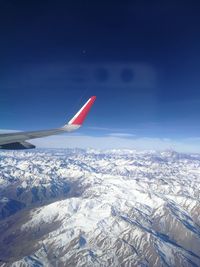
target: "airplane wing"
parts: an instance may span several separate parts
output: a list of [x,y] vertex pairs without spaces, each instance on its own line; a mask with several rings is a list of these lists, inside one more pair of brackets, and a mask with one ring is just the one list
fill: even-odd
[[35,148],[35,146],[27,142],[26,141],[26,140],[44,137],[52,135],[54,135],[66,132],[71,132],[78,129],[80,127],[81,127],[86,117],[96,98],[96,96],[92,96],[75,115],[68,123],[63,126],[62,127],[48,130],[33,131],[25,132],[20,132],[8,133],[0,134],[0,149],[24,149]]

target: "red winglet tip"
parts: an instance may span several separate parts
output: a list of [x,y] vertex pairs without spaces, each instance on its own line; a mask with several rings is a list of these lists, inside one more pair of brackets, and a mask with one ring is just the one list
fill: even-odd
[[93,104],[96,99],[96,96],[92,96],[84,105],[78,112],[69,122],[69,124],[76,125],[82,125],[82,124],[84,121]]

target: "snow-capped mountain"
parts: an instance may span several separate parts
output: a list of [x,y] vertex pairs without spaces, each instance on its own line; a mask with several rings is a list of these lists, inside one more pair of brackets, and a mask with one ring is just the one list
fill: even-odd
[[153,266],[200,266],[200,155],[180,154],[168,151],[164,152],[147,151],[139,152],[128,150],[97,151],[93,150],[36,150],[32,152],[4,152],[0,152],[0,266],[24,267],[33,266]]

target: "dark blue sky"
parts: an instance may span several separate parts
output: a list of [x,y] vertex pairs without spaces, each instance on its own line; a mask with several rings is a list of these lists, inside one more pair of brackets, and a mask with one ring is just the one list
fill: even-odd
[[66,122],[87,98],[92,95],[97,95],[97,100],[88,120],[80,133],[94,135],[103,135],[107,132],[130,133],[140,137],[173,138],[189,138],[200,136],[200,15],[200,3],[196,1],[67,1],[21,1],[7,0],[0,3],[0,111],[1,129],[39,129],[59,126]]

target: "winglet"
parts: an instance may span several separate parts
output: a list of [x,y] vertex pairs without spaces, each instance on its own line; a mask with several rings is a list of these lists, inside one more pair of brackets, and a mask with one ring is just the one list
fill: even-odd
[[68,125],[80,125],[80,127],[83,123],[87,115],[96,99],[96,96],[92,96],[83,106],[76,114],[68,123]]

